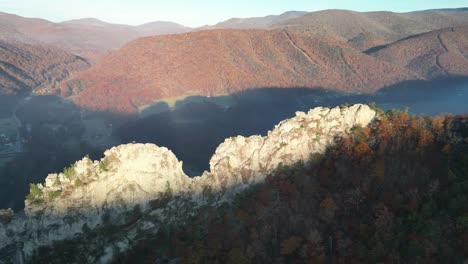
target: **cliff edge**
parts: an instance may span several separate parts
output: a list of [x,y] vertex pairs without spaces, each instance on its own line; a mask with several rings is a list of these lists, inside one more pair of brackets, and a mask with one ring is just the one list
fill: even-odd
[[[0,221],[0,261],[7,262],[20,252],[30,257],[39,246],[49,245],[55,241],[69,239],[88,230],[101,228],[110,222],[123,227],[118,231],[122,236],[115,235],[108,247],[103,249],[99,256],[90,256],[90,261],[109,262],[114,254],[125,250],[129,244],[143,235],[154,234],[165,224],[183,222],[186,217],[196,214],[198,208],[205,206],[217,206],[224,202],[229,202],[235,194],[262,181],[279,166],[290,165],[300,161],[307,161],[315,153],[322,153],[339,138],[345,137],[353,126],[367,126],[376,116],[376,112],[366,105],[355,105],[348,107],[324,108],[320,107],[312,109],[308,113],[297,112],[295,117],[281,122],[264,137],[258,136],[245,137],[241,136],[226,139],[217,149],[210,161],[210,170],[197,177],[190,178],[182,171],[182,164],[169,149],[150,144],[131,144],[118,146],[106,151],[104,158],[99,161],[93,161],[86,157],[67,168],[61,173],[48,175],[44,184],[31,185],[31,192],[26,199],[25,218],[21,218],[8,211],[3,211],[4,221]],[[130,217],[136,214],[143,217]]]

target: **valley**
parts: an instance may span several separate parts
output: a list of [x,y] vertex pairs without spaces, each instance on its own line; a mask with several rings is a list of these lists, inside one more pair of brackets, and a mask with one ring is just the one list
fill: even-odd
[[[190,15],[178,7],[171,11],[137,0],[133,3],[113,2],[112,7],[70,2],[55,11],[60,2],[53,3],[43,19],[0,12],[0,263],[330,263],[436,263],[441,259],[455,264],[468,262],[468,211],[466,205],[468,186],[468,8],[451,8],[404,12],[388,3],[375,3],[399,12],[367,11],[366,4],[353,5],[361,12],[342,9],[318,9],[312,12],[294,11],[264,15],[275,5],[266,3],[254,17],[236,17],[202,26],[187,26],[166,20],[162,13],[174,13],[189,20]],[[200,12],[190,18],[207,19],[216,13],[209,7],[228,4],[212,3],[203,7],[185,3]],[[105,16],[94,18],[89,7],[105,8]],[[139,23],[120,24],[137,14]],[[43,8],[27,3],[30,12]],[[19,0],[6,4],[20,8]],[[92,16],[76,17],[83,12]],[[126,5],[123,14],[116,11]]]

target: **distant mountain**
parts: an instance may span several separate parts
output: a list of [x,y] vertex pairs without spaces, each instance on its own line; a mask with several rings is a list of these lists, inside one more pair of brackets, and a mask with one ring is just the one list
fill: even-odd
[[[89,26],[103,27],[112,25],[113,24],[94,18],[81,18],[83,19],[78,19],[70,20],[62,22],[62,24],[78,25]],[[125,25],[120,25],[123,26]]]
[[7,39],[30,43],[34,41],[56,46],[76,54],[89,58],[94,59],[112,50],[120,47],[129,41],[140,37],[160,34],[177,33],[190,31],[191,29],[174,23],[166,22],[156,22],[138,26],[133,26],[107,23],[93,18],[89,18],[67,21],[60,23],[54,23],[46,20],[22,17],[5,13],[0,13],[0,39]]
[[90,66],[88,62],[82,58],[53,47],[42,45],[35,45],[27,44],[11,41],[0,40],[0,94],[15,94],[29,91],[33,89],[40,89],[45,92],[50,91],[55,89],[59,82],[64,80],[74,73],[85,69]]
[[403,38],[413,35],[444,28],[468,25],[468,11],[462,10],[443,11],[439,10],[429,11],[422,11],[407,13],[379,12],[357,12],[345,10],[328,10],[316,12],[312,12],[302,16],[275,24],[271,27],[295,31],[300,33],[333,37],[349,43],[352,46],[361,50],[366,50],[375,46],[388,44]]
[[267,87],[313,87],[340,91],[361,92],[371,92],[392,84],[417,77],[405,68],[366,55],[344,43],[331,38],[309,36],[285,31],[247,30],[211,30],[189,33],[142,38],[132,42],[101,60],[98,64],[69,81],[62,89],[63,96],[72,95],[75,102],[84,107],[99,110],[110,110],[120,112],[134,112],[138,106],[152,103],[159,99],[192,94],[211,95],[231,94],[248,89]]
[[199,29],[266,29],[277,23],[280,23],[290,19],[296,18],[301,16],[307,14],[307,12],[299,11],[290,11],[277,15],[271,15],[263,17],[241,18],[232,18],[228,20],[218,23],[212,26],[206,26]]
[[410,37],[385,46],[379,47],[368,53],[379,59],[387,61],[394,64],[402,65],[426,78],[432,78],[441,77],[449,75],[468,75],[468,27],[450,28],[431,32]]
[[[40,19],[25,18],[0,12],[0,40],[34,46],[49,45],[58,46],[67,51],[94,60],[102,58],[94,67],[58,85],[51,85],[64,96],[72,96],[73,100],[85,108],[123,112],[131,112],[143,105],[150,104],[160,99],[194,94],[209,95],[231,94],[248,89],[267,87],[304,87],[353,92],[373,92],[383,87],[407,80],[436,78],[440,76],[466,75],[466,29],[468,25],[468,11],[459,9],[422,11],[408,13],[374,12],[363,13],[344,10],[328,10],[308,13],[292,11],[275,16],[229,20],[208,28],[241,28],[202,30],[198,28],[195,32],[183,33],[192,29],[170,22],[159,21],[136,26],[112,24],[92,18],[88,18],[55,23]],[[164,33],[164,36],[134,38]],[[269,30],[251,30],[246,28],[265,28]],[[426,33],[442,29],[450,28],[440,32]],[[174,36],[169,33],[182,33]]]
[[146,23],[139,26],[137,28],[141,33],[147,35],[168,34],[181,33],[191,31],[191,28],[186,27],[176,23],[167,21],[156,21],[154,22]]
[[456,11],[454,12],[461,11],[468,11],[468,7],[462,7],[460,8],[453,8],[437,9],[429,9],[424,11]]
[[344,10],[328,10],[308,13],[299,11],[291,11],[278,15],[248,18],[233,18],[215,25],[193,29],[172,22],[158,21],[136,26],[107,23],[94,18],[87,18],[67,21],[60,23],[54,23],[43,19],[27,18],[0,12],[0,39],[14,40],[29,43],[40,42],[56,46],[81,56],[94,60],[98,58],[136,38],[154,35],[179,33],[212,29],[284,29],[304,34],[309,34],[336,38],[362,51],[381,45],[385,45],[409,36],[444,28],[468,25],[468,11],[464,8],[420,11],[408,13],[376,12],[369,12],[363,13]]

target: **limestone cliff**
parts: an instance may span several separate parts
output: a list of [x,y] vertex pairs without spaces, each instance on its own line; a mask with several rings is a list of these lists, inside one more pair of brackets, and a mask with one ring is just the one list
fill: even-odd
[[[52,242],[71,238],[89,229],[96,229],[108,223],[126,226],[118,231],[124,235],[114,237],[113,244],[102,250],[99,256],[88,256],[88,262],[109,262],[115,251],[124,251],[129,243],[143,235],[156,234],[162,225],[183,222],[185,218],[196,213],[197,209],[203,206],[214,206],[230,200],[234,194],[248,187],[261,182],[280,165],[289,165],[301,161],[307,161],[313,153],[321,153],[337,139],[346,135],[353,126],[367,126],[377,114],[366,105],[355,105],[350,107],[338,108],[316,108],[306,113],[298,112],[295,117],[281,122],[265,137],[258,136],[229,138],[218,147],[210,162],[210,171],[198,177],[191,178],[184,174],[181,163],[170,150],[151,144],[131,144],[115,147],[105,152],[105,157],[99,161],[92,161],[87,157],[77,162],[59,174],[51,174],[46,178],[45,183],[32,186],[30,195],[26,198],[25,219],[14,216],[7,210],[8,221],[0,221],[0,263],[7,262],[15,252],[23,252],[28,258],[39,246],[52,244]],[[128,217],[131,213],[146,216],[137,218]]]

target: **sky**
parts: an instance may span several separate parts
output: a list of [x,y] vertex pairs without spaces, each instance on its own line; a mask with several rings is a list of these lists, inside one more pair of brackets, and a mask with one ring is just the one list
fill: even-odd
[[153,21],[172,21],[187,26],[195,27],[214,24],[235,17],[250,17],[277,14],[292,10],[305,11],[315,11],[327,9],[345,9],[359,11],[387,11],[404,12],[429,9],[464,7],[468,6],[468,0],[379,0],[241,0],[141,0],[0,0],[0,11],[28,17],[36,17],[58,22],[74,19],[91,17],[114,23],[137,25]]

